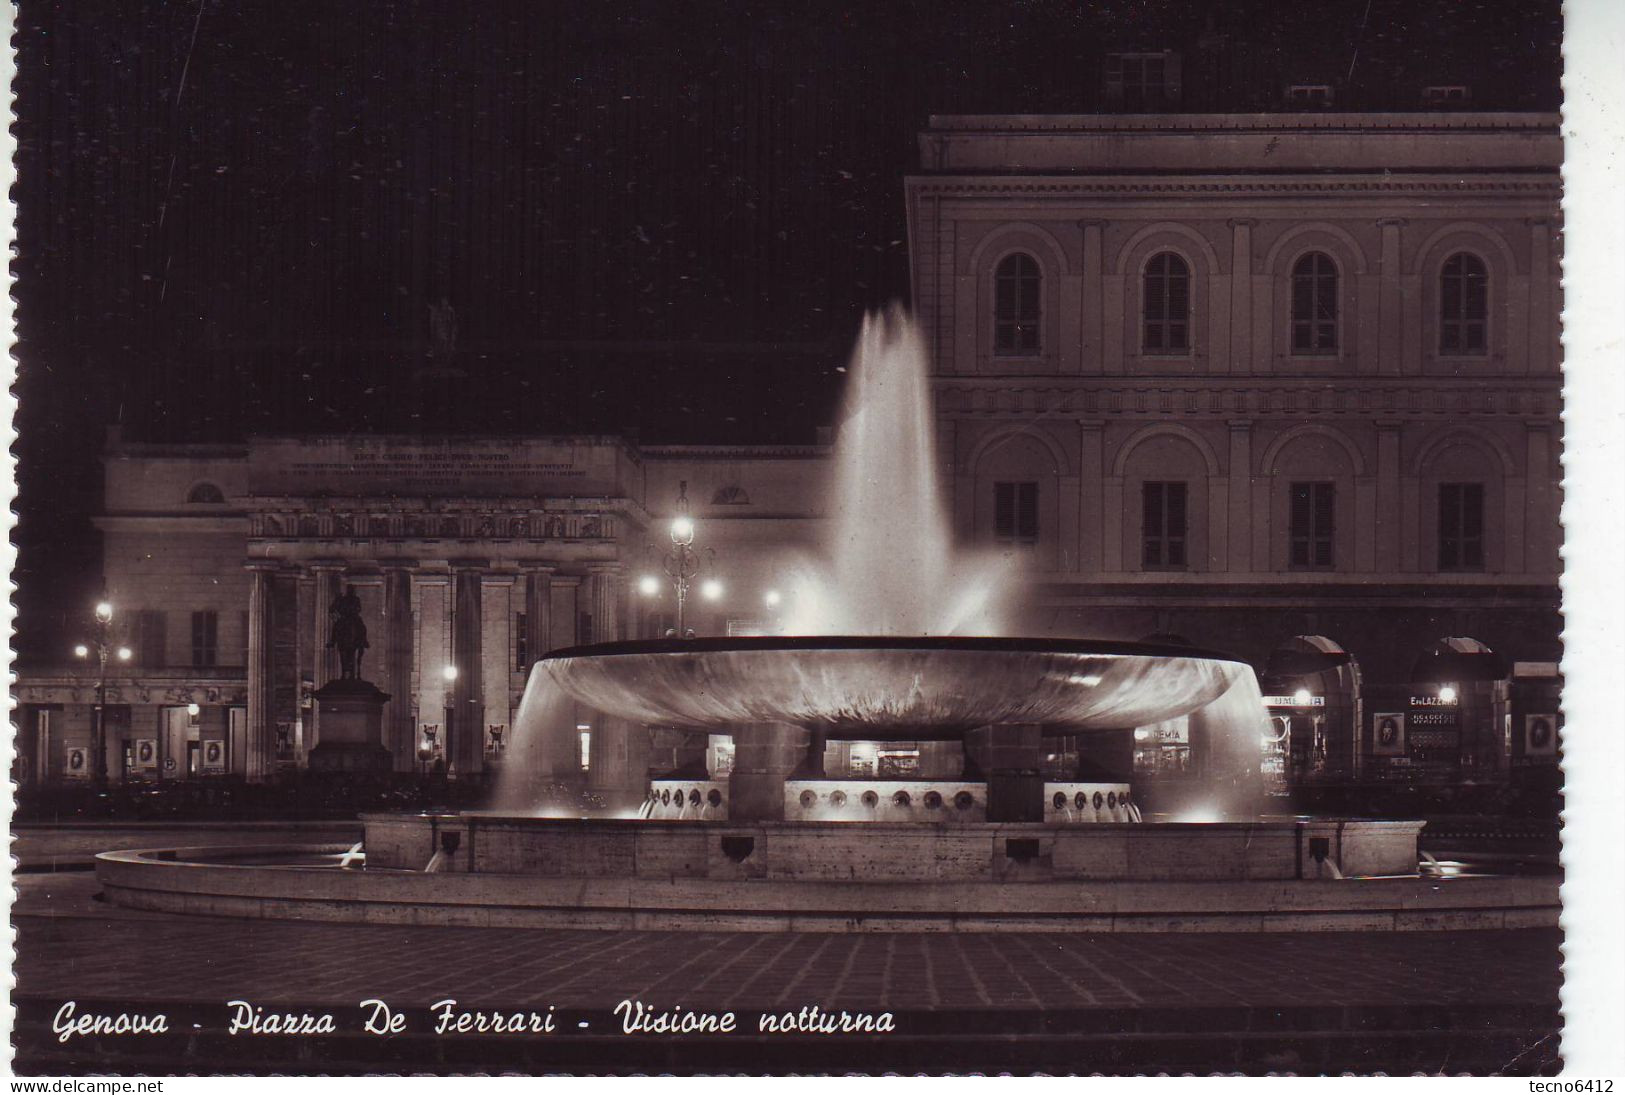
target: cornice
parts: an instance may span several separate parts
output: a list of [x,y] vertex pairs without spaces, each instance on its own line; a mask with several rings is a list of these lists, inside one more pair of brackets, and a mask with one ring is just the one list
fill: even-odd
[[1041,381],[978,377],[936,378],[939,417],[1143,416],[1234,420],[1244,416],[1365,417],[1403,420],[1461,418],[1554,419],[1561,411],[1561,381],[1557,378],[1517,378],[1510,381],[1351,378],[1343,383],[1319,378],[1279,379],[1045,378]]
[[1415,179],[1396,176],[1325,177],[1276,179],[1237,177],[1200,179],[1070,177],[1059,176],[1017,176],[1000,172],[986,175],[910,176],[905,181],[906,190],[915,195],[958,196],[1035,194],[1068,197],[1119,197],[1127,195],[1216,195],[1225,196],[1354,195],[1397,196],[1474,194],[1555,197],[1562,195],[1562,182],[1556,174],[1480,179],[1444,178]]
[[[241,704],[247,701],[246,669],[221,669],[216,676],[192,675],[185,677],[120,677],[107,679],[105,698],[108,704],[153,703],[175,706],[193,703],[218,704]],[[45,670],[37,672],[19,672],[14,694],[20,703],[57,703],[76,704],[95,703],[97,696],[97,680],[94,675],[82,676],[60,670]]]

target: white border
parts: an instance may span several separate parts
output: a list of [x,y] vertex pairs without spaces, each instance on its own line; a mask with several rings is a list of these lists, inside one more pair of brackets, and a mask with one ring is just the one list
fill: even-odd
[[1567,877],[1563,888],[1565,957],[1563,1057],[1567,1076],[1625,1075],[1625,793],[1625,717],[1619,705],[1619,650],[1625,635],[1625,597],[1621,597],[1621,537],[1625,532],[1625,443],[1625,341],[1620,334],[1625,303],[1625,118],[1625,7],[1616,0],[1571,0],[1566,6],[1563,132],[1565,137],[1564,328],[1565,365],[1564,608],[1566,613],[1564,765],[1567,791],[1563,856]]

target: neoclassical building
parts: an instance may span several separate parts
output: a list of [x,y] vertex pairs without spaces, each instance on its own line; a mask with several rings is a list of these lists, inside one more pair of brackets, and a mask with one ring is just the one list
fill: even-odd
[[[254,780],[304,766],[322,731],[315,692],[339,673],[329,641],[330,606],[347,589],[359,598],[369,638],[361,673],[386,693],[384,742],[399,773],[419,771],[423,745],[457,775],[478,775],[505,742],[533,660],[547,649],[663,633],[675,627],[673,590],[664,584],[651,596],[637,590],[642,577],[662,574],[668,526],[682,499],[703,529],[701,566],[684,623],[700,633],[752,633],[772,626],[767,595],[789,559],[811,547],[825,447],[639,447],[619,437],[469,438],[355,437],[257,438],[234,448],[110,442],[105,507],[98,523],[106,544],[106,599],[115,606],[115,631],[134,656],[107,671],[107,773],[113,779],[180,779],[232,774]],[[83,669],[27,674],[20,684],[25,750],[33,778],[88,778],[97,678]],[[644,745],[628,727],[599,723],[583,712],[594,785],[615,790],[640,784]]]
[[[935,117],[920,137],[921,167],[905,181],[915,311],[930,340],[940,463],[961,540],[1010,553],[1022,569],[1022,629],[1048,635],[1179,638],[1245,655],[1259,668],[1280,728],[1280,767],[1292,778],[1346,781],[1479,778],[1555,762],[1560,561],[1559,134],[1555,115],[1478,113],[1315,114]],[[688,625],[712,634],[772,628],[766,594],[819,539],[828,447],[647,447],[625,437],[266,437],[227,447],[110,443],[103,517],[107,594],[133,659],[108,668],[106,769],[116,778],[267,777],[302,764],[321,733],[313,693],[337,672],[326,638],[329,606],[347,587],[359,597],[370,637],[362,671],[388,695],[385,741],[401,774],[415,770],[424,745],[459,773],[478,773],[504,745],[531,660],[552,647],[668,631],[671,594],[636,595],[639,577],[660,572],[665,524],[684,495],[702,525],[722,589],[715,601],[697,601]],[[99,681],[82,666],[26,673],[20,683],[23,779],[83,778]],[[595,787],[631,791],[659,764],[642,729],[597,723],[584,712],[585,767]],[[1147,728],[1140,748],[1147,773],[1178,773],[1188,752],[1175,731]]]
[[[1364,676],[1364,707],[1346,694],[1329,766],[1346,776],[1415,770],[1371,755],[1371,715],[1406,712],[1420,696],[1418,667],[1444,639],[1499,652],[1496,675],[1523,673],[1545,682],[1536,705],[1555,709],[1555,663],[1559,657],[1560,344],[1559,205],[1561,144],[1556,115],[1490,113],[935,117],[920,137],[921,170],[906,181],[915,306],[933,345],[940,456],[951,482],[960,537],[1021,556],[1030,579],[1028,628],[1070,635],[1174,634],[1246,655],[1263,670],[1273,654],[1321,652],[1329,677],[1310,676],[1315,700]],[[1475,718],[1482,738],[1516,737],[1510,726],[1523,712],[1485,685],[1481,716],[1462,710],[1456,735],[1432,735],[1467,750]],[[1278,656],[1283,681],[1314,662]],[[1436,710],[1412,714],[1417,726],[1440,721]]]

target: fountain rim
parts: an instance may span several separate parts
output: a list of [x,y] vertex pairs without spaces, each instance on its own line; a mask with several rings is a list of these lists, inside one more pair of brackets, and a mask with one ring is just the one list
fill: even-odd
[[872,636],[857,635],[799,636],[742,636],[621,640],[572,646],[551,651],[539,658],[537,664],[587,658],[676,654],[890,650],[1094,656],[1176,658],[1251,664],[1237,655],[1201,648],[1174,644],[1111,640],[976,636]]

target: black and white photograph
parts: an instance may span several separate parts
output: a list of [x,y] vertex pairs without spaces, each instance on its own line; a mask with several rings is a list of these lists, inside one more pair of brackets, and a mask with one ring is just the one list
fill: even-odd
[[1619,894],[1619,830],[1577,808],[1620,770],[1618,703],[1579,704],[1616,678],[1620,633],[1577,631],[1618,576],[1617,537],[1589,555],[1583,529],[1625,502],[1574,477],[1590,442],[1574,413],[1620,414],[1564,382],[1619,366],[1619,346],[1577,337],[1573,308],[1618,318],[1625,279],[1577,280],[1573,259],[1597,242],[1574,157],[1604,147],[1577,118],[1612,90],[1574,61],[1609,48],[1555,0],[1007,0],[856,3],[146,0],[21,0],[13,10],[12,1072],[26,1076],[1178,1075],[1555,1076],[1625,1065],[1594,1023],[1625,911],[1582,917],[1584,894]]

